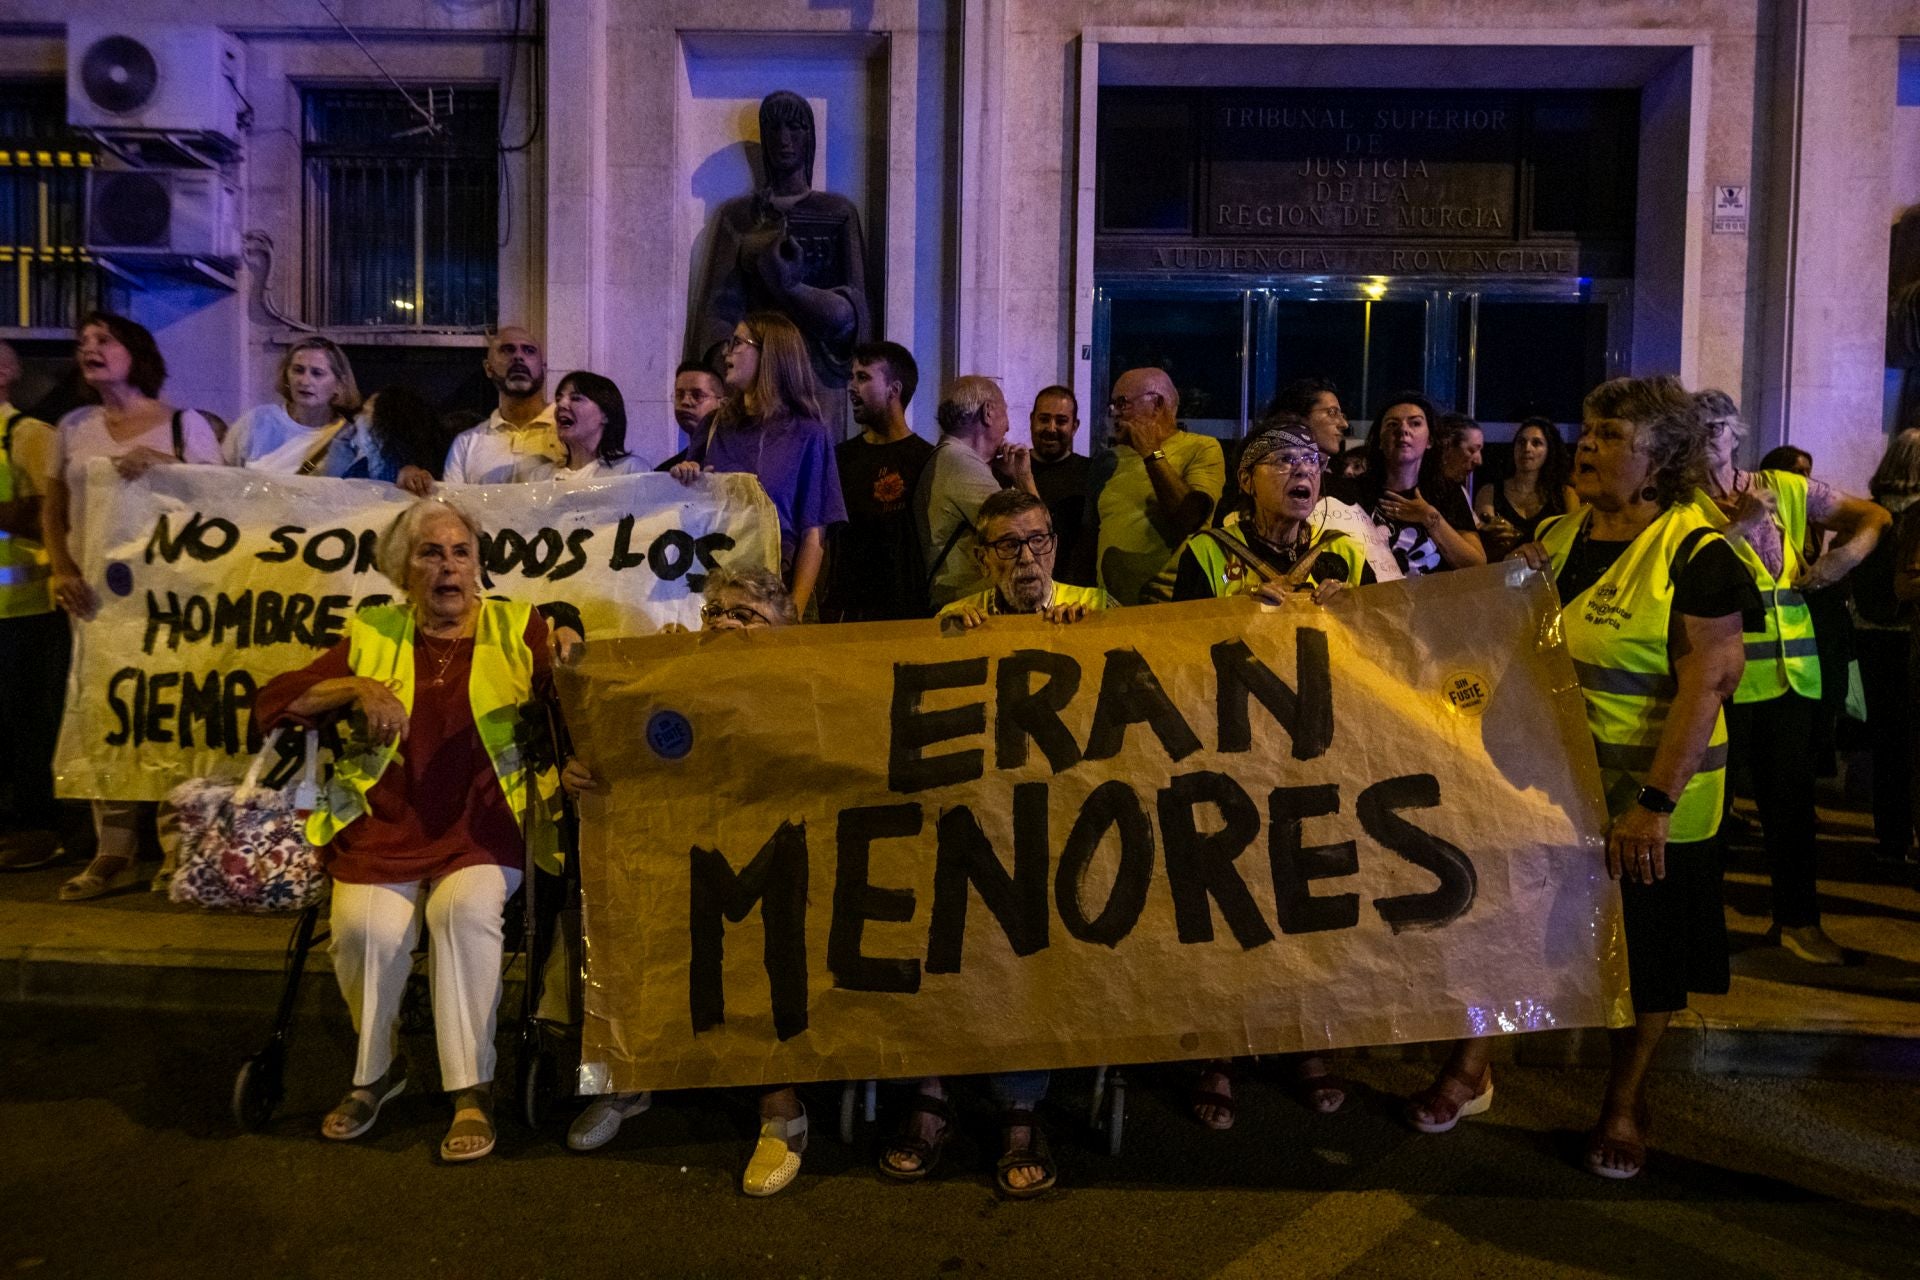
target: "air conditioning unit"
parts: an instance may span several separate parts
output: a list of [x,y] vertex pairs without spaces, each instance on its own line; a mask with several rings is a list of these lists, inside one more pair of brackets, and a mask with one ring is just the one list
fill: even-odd
[[95,169],[88,172],[86,247],[91,254],[112,261],[208,259],[223,262],[235,262],[241,254],[239,193],[234,183],[214,169]]
[[68,123],[102,134],[151,134],[184,135],[236,146],[239,140],[238,114],[244,54],[239,39],[216,27],[167,24],[90,17],[71,20],[66,28]]

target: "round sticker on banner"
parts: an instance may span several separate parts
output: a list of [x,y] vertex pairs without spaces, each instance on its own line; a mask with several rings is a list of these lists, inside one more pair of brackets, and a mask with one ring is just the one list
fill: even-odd
[[1491,697],[1492,685],[1488,677],[1472,671],[1458,671],[1448,676],[1443,683],[1442,694],[1451,710],[1457,714],[1477,717],[1483,714]]
[[663,760],[679,760],[688,755],[692,749],[694,738],[692,724],[683,714],[672,710],[659,710],[648,719],[645,734],[646,742],[652,751]]
[[133,576],[131,568],[123,562],[116,561],[109,564],[106,571],[106,582],[108,587],[115,595],[123,597],[130,595],[133,589]]

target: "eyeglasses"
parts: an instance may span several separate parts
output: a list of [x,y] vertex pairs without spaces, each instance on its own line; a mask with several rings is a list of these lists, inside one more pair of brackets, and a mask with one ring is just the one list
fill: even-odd
[[773,626],[772,621],[765,615],[747,606],[723,606],[710,604],[702,607],[701,616],[704,625],[710,626],[714,623],[723,620],[734,622],[744,627]]
[[1140,404],[1149,398],[1158,401],[1164,399],[1159,392],[1146,392],[1139,395],[1130,397],[1124,396],[1114,396],[1108,402],[1108,408],[1111,413],[1122,414],[1126,412],[1132,407]]
[[1049,533],[1031,535],[1025,538],[1011,536],[998,539],[987,544],[999,559],[1011,561],[1017,559],[1023,546],[1036,559],[1050,552],[1056,544],[1056,534]]
[[1272,466],[1292,470],[1320,470],[1324,456],[1317,450],[1284,450],[1271,453],[1259,460],[1258,466]]
[[759,349],[760,343],[750,337],[732,333],[725,341],[724,350],[731,352],[743,346]]

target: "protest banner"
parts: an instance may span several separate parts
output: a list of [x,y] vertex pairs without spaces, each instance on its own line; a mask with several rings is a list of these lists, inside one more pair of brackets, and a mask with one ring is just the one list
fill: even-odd
[[[105,460],[93,462],[86,483],[81,566],[101,605],[94,619],[78,626],[55,772],[60,795],[155,801],[187,777],[240,773],[260,742],[249,712],[256,689],[277,673],[299,667],[340,639],[355,608],[396,598],[398,589],[373,566],[377,536],[414,497],[389,484],[271,475],[225,468],[168,465],[123,483]],[[561,600],[580,609],[591,643],[655,631],[669,621],[699,627],[700,588],[717,563],[778,568],[779,530],[772,503],[751,475],[709,475],[687,488],[666,475],[646,474],[587,482],[445,487],[482,525],[483,591],[538,604]]]
[[1628,1022],[1619,894],[1604,869],[1601,782],[1550,583],[1516,563],[1360,588],[1321,606],[1266,607],[1246,598],[1112,610],[1071,626],[1001,616],[958,636],[919,622],[653,637],[600,648],[560,681],[577,752],[602,785],[580,801],[588,969],[581,1091],[760,1084],[1192,1059]]

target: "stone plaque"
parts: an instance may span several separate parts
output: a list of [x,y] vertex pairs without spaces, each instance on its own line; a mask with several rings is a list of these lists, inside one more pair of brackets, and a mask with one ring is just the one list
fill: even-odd
[[1203,201],[1203,235],[1253,238],[1511,240],[1516,237],[1518,167],[1523,111],[1510,95],[1423,91],[1327,91],[1245,90],[1213,96],[1206,128],[1211,154]]

